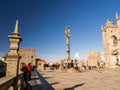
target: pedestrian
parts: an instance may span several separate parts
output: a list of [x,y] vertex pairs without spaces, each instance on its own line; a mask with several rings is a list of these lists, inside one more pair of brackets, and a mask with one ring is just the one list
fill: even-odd
[[101,68],[105,68],[105,62],[103,60],[101,63]]
[[100,71],[100,63],[101,62],[97,61],[97,69],[99,73]]
[[29,76],[29,80],[31,80],[31,74],[32,70],[31,67],[31,63],[28,63],[27,70],[28,68]]
[[117,55],[116,59],[117,63],[116,61],[116,65],[119,65],[119,60]]
[[34,72],[36,67],[34,64],[32,67],[32,71]]
[[29,73],[27,67],[27,66],[23,61],[20,65],[20,68],[23,73],[23,76],[26,87],[26,90],[28,89],[29,85],[28,81],[29,79]]

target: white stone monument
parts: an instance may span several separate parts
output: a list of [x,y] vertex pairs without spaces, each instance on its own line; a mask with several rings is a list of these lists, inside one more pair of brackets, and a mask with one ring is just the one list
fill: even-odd
[[67,25],[65,32],[66,42],[66,58],[67,68],[70,62],[71,62],[70,57],[70,29]]

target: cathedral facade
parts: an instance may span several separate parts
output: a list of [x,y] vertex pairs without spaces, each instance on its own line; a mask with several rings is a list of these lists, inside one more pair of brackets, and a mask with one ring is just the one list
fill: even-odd
[[120,16],[118,16],[117,12],[116,14],[116,24],[115,24],[112,22],[108,20],[104,26],[102,28],[102,33],[103,41],[104,51],[104,55],[105,63],[107,68],[115,68],[120,67]]

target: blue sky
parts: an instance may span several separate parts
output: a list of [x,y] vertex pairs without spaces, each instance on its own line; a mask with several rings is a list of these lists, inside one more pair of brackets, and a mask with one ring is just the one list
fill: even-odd
[[105,24],[106,20],[110,20],[116,23],[116,19],[115,15],[117,11],[120,16],[120,1],[118,0],[0,0],[0,56],[4,53],[9,52],[9,44],[8,35],[11,35],[14,29],[15,23],[17,18],[19,21],[19,32],[23,40],[20,45],[20,47],[29,48],[36,48],[37,52],[37,57],[40,57],[45,59],[48,61],[55,61],[66,58],[66,46],[65,33],[64,33],[66,25],[70,26],[71,33],[70,44],[71,53],[71,57],[73,60],[75,53],[79,52],[81,58],[85,58],[87,54],[87,52],[92,51],[98,51],[103,52],[103,46],[102,39],[101,26]]

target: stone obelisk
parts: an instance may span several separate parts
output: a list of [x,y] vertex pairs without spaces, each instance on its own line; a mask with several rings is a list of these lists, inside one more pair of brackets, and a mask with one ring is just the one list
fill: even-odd
[[21,38],[19,33],[18,30],[18,20],[16,20],[16,23],[14,31],[15,32],[11,33],[13,34],[8,36],[10,43],[10,51],[11,52],[7,53],[6,59],[7,63],[7,74],[6,72],[7,76],[10,75],[16,75],[18,71],[18,66],[19,62],[18,64],[20,57],[18,53],[19,47],[19,45],[22,40],[22,38]]
[[67,25],[66,28],[65,32],[66,42],[66,56],[67,68],[69,67],[70,57],[70,29]]

